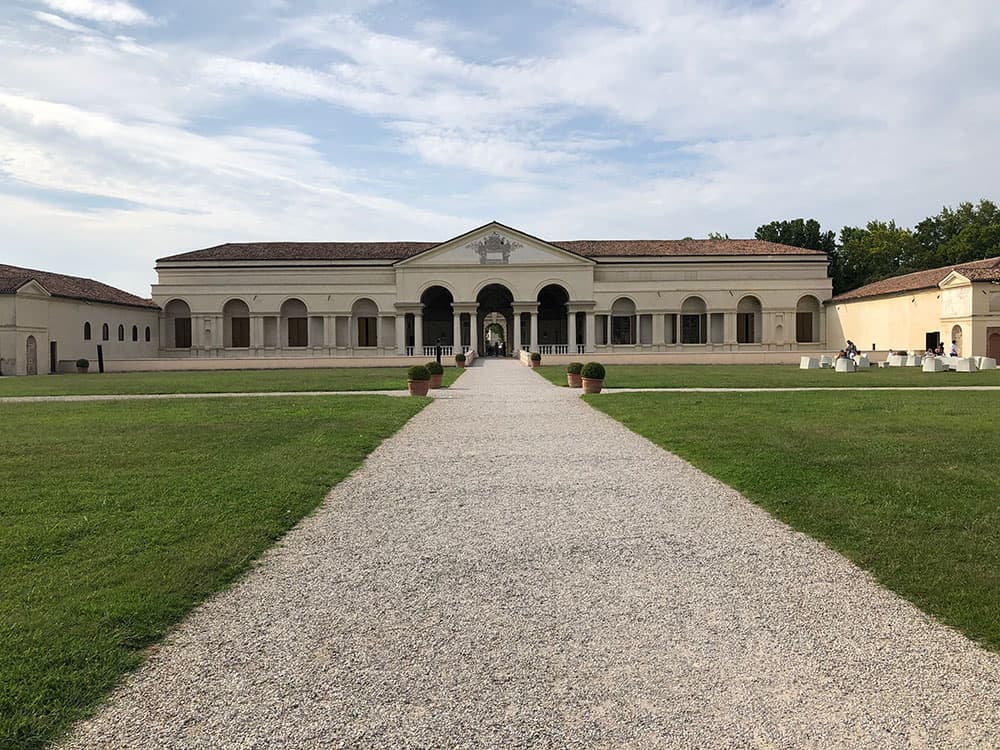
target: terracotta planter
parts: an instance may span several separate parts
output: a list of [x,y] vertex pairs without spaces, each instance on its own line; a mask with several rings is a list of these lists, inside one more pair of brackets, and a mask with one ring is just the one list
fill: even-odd
[[411,396],[426,396],[430,387],[430,381],[428,380],[417,381],[413,380],[408,380],[407,383],[409,392]]
[[432,374],[429,383],[429,387],[434,389],[442,387],[443,374]]
[[529,360],[529,366],[533,368],[540,366],[540,361],[533,360]]
[[604,381],[603,379],[593,379],[581,377],[583,393],[592,394],[600,393],[602,389]]
[[574,388],[578,388],[582,386],[582,379],[580,374],[567,373],[567,382],[569,387]]
[[81,374],[87,374],[89,371],[89,367],[83,368],[85,367],[77,367],[77,372]]
[[465,361],[456,361],[456,366],[459,368],[464,368],[466,365]]

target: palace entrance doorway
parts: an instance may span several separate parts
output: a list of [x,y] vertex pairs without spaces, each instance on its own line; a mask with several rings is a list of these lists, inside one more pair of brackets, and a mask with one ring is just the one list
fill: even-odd
[[484,356],[489,350],[488,345],[495,345],[502,335],[504,356],[511,356],[514,345],[507,334],[513,330],[514,321],[513,304],[513,293],[503,284],[491,284],[484,287],[477,296],[477,324],[476,328],[478,332],[477,351]]

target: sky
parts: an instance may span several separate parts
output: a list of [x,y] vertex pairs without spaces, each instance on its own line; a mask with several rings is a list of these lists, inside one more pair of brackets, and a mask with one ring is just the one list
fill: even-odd
[[494,219],[549,240],[705,237],[710,231],[750,238],[757,226],[779,218],[814,217],[830,230],[886,218],[908,226],[948,205],[1000,196],[1000,8],[994,1],[762,0],[539,0],[535,2],[230,0],[1,0],[0,5],[0,262],[91,277],[148,297],[157,257],[227,242],[280,241],[444,240]]

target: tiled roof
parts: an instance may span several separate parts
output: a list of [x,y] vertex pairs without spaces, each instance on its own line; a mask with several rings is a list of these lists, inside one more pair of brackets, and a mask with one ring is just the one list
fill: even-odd
[[771,255],[814,255],[825,256],[825,252],[752,239],[734,239],[722,240],[700,239],[678,240],[578,240],[552,243],[560,247],[588,257],[660,257],[683,256],[748,256]]
[[39,284],[53,296],[80,300],[154,309],[159,308],[152,300],[144,299],[105,284],[89,279],[7,265],[0,264],[0,294],[13,294],[25,284],[33,280]]
[[1000,257],[987,259],[926,270],[893,277],[869,284],[833,297],[830,301],[834,303],[838,302],[883,295],[901,293],[936,287],[954,270],[973,281],[985,281],[1000,280]]
[[[157,261],[272,261],[295,260],[404,260],[434,247],[441,243],[412,242],[330,242],[282,243],[230,243],[161,258]],[[589,258],[608,257],[730,256],[789,255],[825,255],[822,251],[804,249],[758,240],[576,240],[550,243],[556,246]]]

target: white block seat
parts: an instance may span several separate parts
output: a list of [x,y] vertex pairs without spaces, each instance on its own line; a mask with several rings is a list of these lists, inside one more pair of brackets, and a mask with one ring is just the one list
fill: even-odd
[[836,372],[855,372],[855,362],[849,358],[843,357],[836,360],[835,367]]
[[871,365],[871,362],[868,357],[864,355],[859,355],[855,360],[855,365],[856,369],[869,369]]
[[907,359],[907,355],[901,355],[896,354],[889,356],[887,360],[890,366],[895,367],[900,367],[905,366]]
[[928,357],[923,360],[922,366],[923,372],[943,372],[947,370],[946,366],[939,358],[933,357]]
[[912,367],[917,367],[921,366],[922,362],[922,355],[917,355],[911,354],[906,357],[905,366]]
[[805,356],[800,358],[800,369],[808,370],[809,369],[820,369],[820,363],[819,359],[812,357]]
[[977,360],[977,365],[978,369],[983,370],[988,370],[997,369],[997,362],[995,358],[987,357],[979,357]]
[[829,368],[833,366],[833,361],[831,357],[827,355],[822,355],[819,360],[820,367],[825,368]]
[[956,372],[976,372],[978,369],[973,358],[957,358],[955,365]]

